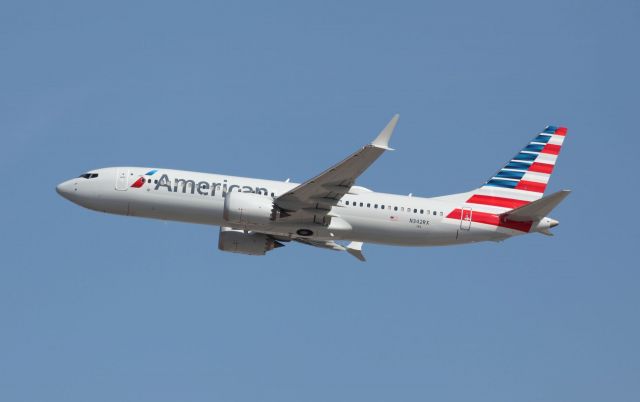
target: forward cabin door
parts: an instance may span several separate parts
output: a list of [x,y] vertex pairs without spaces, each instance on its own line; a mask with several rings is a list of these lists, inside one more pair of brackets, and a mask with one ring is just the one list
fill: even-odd
[[116,178],[115,189],[121,191],[126,191],[128,188],[128,183],[129,171],[128,169],[124,169],[118,168],[117,171]]
[[461,218],[460,229],[463,230],[470,230],[472,219],[472,210],[473,209],[469,208],[464,207],[466,208],[462,208]]

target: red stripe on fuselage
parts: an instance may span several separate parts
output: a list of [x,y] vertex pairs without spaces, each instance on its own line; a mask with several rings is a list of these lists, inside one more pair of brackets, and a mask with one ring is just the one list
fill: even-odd
[[[524,222],[508,220],[509,219],[501,219],[499,215],[485,212],[475,211],[471,210],[471,222],[480,223],[495,226],[503,227],[528,233],[532,225],[531,221]],[[462,209],[456,209],[447,215],[447,218],[460,220],[462,216]]]
[[470,203],[494,206],[509,208],[513,209],[530,203],[527,201],[508,198],[483,195],[475,194],[465,202]]

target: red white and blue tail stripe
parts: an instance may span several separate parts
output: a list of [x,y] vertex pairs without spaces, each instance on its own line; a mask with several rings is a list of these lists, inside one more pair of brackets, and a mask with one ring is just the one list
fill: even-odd
[[466,203],[483,205],[509,209],[517,208],[542,197],[554,168],[567,131],[565,127],[548,126],[530,142],[500,170],[468,199]]
[[[471,220],[475,222],[507,228],[523,232],[528,232],[533,222],[519,222],[506,220],[500,217],[504,212],[521,207],[542,198],[556,163],[560,151],[567,132],[565,127],[548,126],[534,138],[515,156],[501,169],[481,187],[471,192],[463,206],[473,211]],[[463,209],[457,208],[446,217],[454,219],[461,219],[463,215]]]

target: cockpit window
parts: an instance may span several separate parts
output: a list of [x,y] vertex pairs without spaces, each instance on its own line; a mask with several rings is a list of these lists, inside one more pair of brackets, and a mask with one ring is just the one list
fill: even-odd
[[79,176],[81,178],[90,179],[98,177],[98,173],[86,173]]

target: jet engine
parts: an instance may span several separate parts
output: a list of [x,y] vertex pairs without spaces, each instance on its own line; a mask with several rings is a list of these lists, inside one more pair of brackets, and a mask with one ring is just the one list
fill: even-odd
[[227,227],[221,227],[219,237],[218,248],[223,251],[252,255],[265,255],[266,252],[279,247],[284,245],[265,234],[253,232],[246,232],[242,230],[238,230]]
[[263,195],[252,193],[230,192],[225,196],[223,215],[225,220],[235,225],[259,225],[263,226],[271,223],[272,217],[272,212],[274,208],[272,198]]

